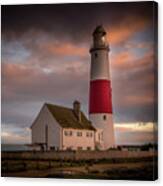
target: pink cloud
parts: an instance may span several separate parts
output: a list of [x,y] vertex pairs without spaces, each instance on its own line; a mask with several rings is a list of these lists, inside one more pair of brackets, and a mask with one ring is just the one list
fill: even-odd
[[146,143],[155,142],[154,139],[155,139],[154,136],[155,135],[154,130],[154,123],[150,122],[146,123],[143,123],[143,125],[141,125],[138,123],[132,123],[124,124],[126,123],[115,124],[115,129],[117,144],[142,144]]
[[119,53],[112,56],[112,60],[111,58],[112,63],[111,63],[113,70],[117,70],[118,69],[123,71],[124,70],[129,70],[127,71],[134,69],[136,70],[138,68],[140,69],[148,66],[149,65],[155,64],[154,63],[154,56],[153,51],[150,51],[144,54],[144,56],[140,58],[140,57],[136,55],[131,51],[123,51]]
[[108,39],[111,44],[116,45],[122,43],[120,42],[125,42],[132,36],[136,33],[144,30],[149,26],[150,22],[149,20],[143,19],[140,17],[127,17],[127,18],[118,24],[114,26],[114,24],[111,28],[107,28],[108,35]]
[[71,42],[60,42],[60,43],[55,41],[53,42],[46,42],[44,43],[40,46],[42,51],[46,50],[45,51],[51,54],[54,54],[64,56],[82,56],[82,57],[87,55],[88,51],[88,49],[82,46],[72,44]]

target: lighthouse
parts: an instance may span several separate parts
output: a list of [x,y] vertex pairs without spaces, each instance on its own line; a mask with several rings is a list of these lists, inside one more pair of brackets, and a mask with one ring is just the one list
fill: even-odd
[[96,138],[95,143],[96,141],[96,146],[97,148],[102,150],[106,150],[110,148],[115,147],[114,128],[113,123],[112,100],[112,92],[110,75],[109,62],[109,46],[106,39],[106,32],[103,27],[104,26],[99,25],[101,26],[97,26],[92,35],[93,37],[93,44],[90,50],[91,58],[90,88],[89,103],[89,118],[93,125],[96,129],[97,131]]

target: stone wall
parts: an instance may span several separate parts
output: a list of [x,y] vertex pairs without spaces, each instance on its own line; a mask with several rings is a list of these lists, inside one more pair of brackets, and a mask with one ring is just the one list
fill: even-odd
[[45,152],[34,152],[30,151],[24,152],[26,151],[22,152],[2,152],[1,154],[1,158],[4,159],[11,159],[24,160],[22,159],[31,160],[89,160],[94,159],[92,160],[103,159],[111,159],[130,158],[140,158],[151,157],[158,154],[156,153],[158,152],[148,151],[142,151],[138,152],[134,151],[71,151]]

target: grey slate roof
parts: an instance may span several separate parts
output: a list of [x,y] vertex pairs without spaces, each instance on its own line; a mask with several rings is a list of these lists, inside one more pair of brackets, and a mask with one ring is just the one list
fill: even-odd
[[60,125],[61,127],[66,128],[82,129],[95,130],[96,130],[91,124],[91,123],[86,117],[82,111],[81,114],[81,121],[80,123],[74,113],[73,109],[64,107],[62,106],[54,105],[46,103],[47,104],[45,104],[50,112]]

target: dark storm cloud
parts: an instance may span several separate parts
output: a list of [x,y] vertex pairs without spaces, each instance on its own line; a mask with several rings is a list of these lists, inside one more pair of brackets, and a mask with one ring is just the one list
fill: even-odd
[[115,3],[77,4],[71,4],[39,5],[28,5],[2,6],[2,36],[13,38],[20,38],[24,36],[27,32],[32,30],[46,32],[61,40],[64,38],[66,39],[70,39],[74,42],[81,42],[84,40],[90,40],[90,33],[94,29],[95,25],[99,24],[103,24],[107,27],[112,27],[115,25],[121,24],[127,18],[133,19],[133,26],[136,20],[140,19],[145,20],[151,20],[152,16],[153,2],[141,2],[138,4],[133,2],[131,3]]
[[135,62],[132,58],[132,63],[130,64],[134,64],[133,66],[128,64],[123,64],[125,68],[118,68],[118,67],[114,69],[112,78],[113,80],[113,105],[114,105],[113,109],[115,114],[115,118],[117,122],[121,120],[121,121],[126,122],[133,120],[131,121],[154,121],[155,119],[154,113],[154,109],[157,105],[157,101],[154,96],[154,84],[156,83],[154,77],[154,69],[157,68],[154,64],[154,57],[150,53],[139,60],[135,60]]

